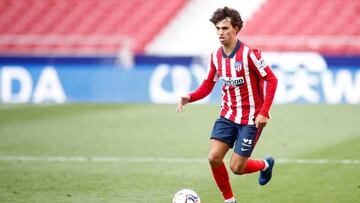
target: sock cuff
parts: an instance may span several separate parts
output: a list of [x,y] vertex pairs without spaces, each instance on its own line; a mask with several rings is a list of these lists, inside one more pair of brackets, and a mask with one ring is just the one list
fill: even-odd
[[265,164],[263,169],[261,170],[264,171],[269,167],[269,166],[268,162],[265,160],[263,160],[264,164]]

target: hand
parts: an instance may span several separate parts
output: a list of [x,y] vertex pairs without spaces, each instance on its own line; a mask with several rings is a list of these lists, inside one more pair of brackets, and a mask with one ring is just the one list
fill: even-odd
[[181,112],[184,110],[184,107],[188,102],[189,104],[190,96],[188,95],[184,96],[181,97],[179,102],[177,106],[176,113]]
[[255,120],[256,129],[257,128],[262,128],[266,126],[268,118],[260,114],[258,114]]

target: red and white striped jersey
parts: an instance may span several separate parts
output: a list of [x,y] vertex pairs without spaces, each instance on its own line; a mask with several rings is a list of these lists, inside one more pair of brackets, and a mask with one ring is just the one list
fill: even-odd
[[[222,101],[220,115],[238,124],[246,124],[250,125],[255,124],[255,118],[259,113],[264,116],[269,117],[269,110],[273,100],[277,84],[277,80],[270,67],[266,63],[262,57],[260,51],[251,49],[239,41],[238,42],[234,50],[230,55],[226,55],[222,47],[212,53],[206,78],[201,86],[195,92],[190,94],[191,102],[202,98],[210,93],[215,83],[220,79],[223,81],[222,92]],[[204,83],[214,83],[207,86],[210,91],[206,90],[204,92]],[[264,81],[267,81],[266,98],[264,91]]]

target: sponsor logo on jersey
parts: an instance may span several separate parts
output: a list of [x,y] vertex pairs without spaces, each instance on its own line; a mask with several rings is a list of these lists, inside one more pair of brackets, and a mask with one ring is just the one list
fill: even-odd
[[244,84],[244,77],[222,77],[222,79],[224,83],[224,85],[229,86],[241,86],[239,85]]
[[267,65],[264,59],[262,57],[258,62],[258,68],[260,69],[264,69]]

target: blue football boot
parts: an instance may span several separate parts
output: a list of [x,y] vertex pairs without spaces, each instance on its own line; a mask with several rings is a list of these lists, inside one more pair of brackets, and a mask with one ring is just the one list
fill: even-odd
[[260,185],[264,185],[268,183],[271,180],[272,176],[272,170],[274,166],[275,162],[276,161],[272,158],[274,157],[268,156],[270,157],[266,157],[265,160],[267,162],[269,166],[265,171],[261,171],[260,174],[259,179],[259,183]]

